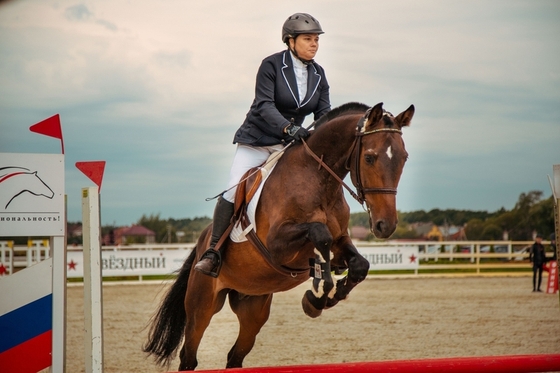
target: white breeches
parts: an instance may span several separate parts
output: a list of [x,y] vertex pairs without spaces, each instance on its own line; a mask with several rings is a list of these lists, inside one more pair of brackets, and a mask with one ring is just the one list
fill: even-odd
[[223,198],[230,202],[234,202],[237,186],[244,174],[250,169],[254,167],[259,166],[265,162],[271,154],[284,148],[284,145],[280,144],[271,146],[261,147],[256,147],[240,144],[238,144],[230,172],[229,180],[226,192],[223,194]]

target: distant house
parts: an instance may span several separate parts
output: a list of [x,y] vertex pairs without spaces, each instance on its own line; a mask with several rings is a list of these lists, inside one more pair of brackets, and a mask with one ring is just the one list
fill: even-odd
[[443,241],[443,236],[441,232],[438,227],[434,224],[430,222],[429,223],[423,222],[418,222],[416,223],[412,223],[411,226],[417,234],[419,236],[424,240],[437,241]]
[[69,223],[67,226],[67,234],[69,238],[76,237],[81,237],[83,232],[82,225],[81,223]]
[[350,228],[350,237],[355,240],[367,240],[368,236],[370,235],[370,231],[368,228],[361,226],[354,226]]
[[444,239],[448,241],[463,241],[467,240],[466,234],[464,228],[465,227],[454,226],[450,226],[452,227],[447,227],[447,231],[443,230],[444,234]]
[[115,229],[110,232],[103,237],[103,245],[122,245],[134,243],[146,243],[148,244],[156,242],[155,238],[156,234],[151,230],[145,227],[138,225],[134,225],[130,227],[123,227]]

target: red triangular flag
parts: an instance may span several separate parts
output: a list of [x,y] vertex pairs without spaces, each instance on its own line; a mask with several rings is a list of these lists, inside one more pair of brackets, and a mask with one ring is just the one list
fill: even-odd
[[64,149],[63,138],[60,120],[59,114],[55,114],[55,115],[31,126],[30,131],[52,137],[57,138],[61,140],[62,148],[62,154],[64,154]]
[[76,167],[98,186],[100,193],[103,176],[105,166],[106,162],[104,161],[88,161],[86,162],[76,162]]

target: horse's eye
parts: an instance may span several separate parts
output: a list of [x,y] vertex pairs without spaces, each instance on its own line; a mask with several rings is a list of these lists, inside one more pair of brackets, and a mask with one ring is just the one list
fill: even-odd
[[366,154],[364,157],[366,164],[371,165],[373,164],[375,160],[375,156],[371,154]]

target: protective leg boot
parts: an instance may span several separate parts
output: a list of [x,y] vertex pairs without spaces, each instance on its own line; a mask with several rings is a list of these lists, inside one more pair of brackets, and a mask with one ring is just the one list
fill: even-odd
[[209,247],[203,255],[199,262],[195,265],[194,269],[205,274],[215,278],[218,277],[222,263],[220,248],[216,251],[215,246],[229,226],[234,212],[234,204],[220,197],[217,203],[214,211],[211,237],[211,241]]

